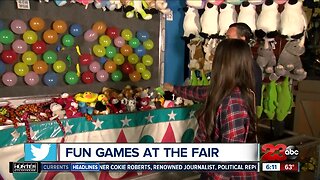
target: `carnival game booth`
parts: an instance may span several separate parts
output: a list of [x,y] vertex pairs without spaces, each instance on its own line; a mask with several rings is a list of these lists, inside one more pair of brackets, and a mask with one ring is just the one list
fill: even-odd
[[136,143],[173,142],[192,142],[198,124],[193,116],[198,105],[183,107],[183,101],[176,101],[175,96],[167,95],[158,88],[163,81],[164,55],[164,24],[163,13],[170,12],[165,1],[158,2],[152,6],[136,1],[131,1],[127,4],[121,4],[119,0],[108,3],[100,1],[1,1],[0,45],[1,51],[0,69],[2,81],[0,85],[1,121],[1,131],[0,156],[1,162],[0,177],[4,179],[51,179],[55,178],[96,179],[119,179],[143,174],[145,172],[117,172],[85,173],[76,172],[60,173],[53,172],[43,173],[9,173],[8,162],[24,162],[24,143],[45,142],[58,143],[71,142]]

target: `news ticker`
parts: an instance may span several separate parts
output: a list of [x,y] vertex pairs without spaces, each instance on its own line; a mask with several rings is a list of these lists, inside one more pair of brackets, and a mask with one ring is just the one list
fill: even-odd
[[260,166],[259,162],[237,163],[239,162],[219,163],[131,163],[127,164],[123,163],[60,163],[26,162],[10,162],[9,167],[10,173],[25,172],[37,172],[39,173],[43,171],[56,171],[61,172],[65,171],[68,172],[73,171],[88,172],[111,171],[252,171],[257,172],[260,170]]
[[9,162],[9,169],[10,173],[29,172],[37,172],[39,173],[43,171],[46,172],[52,171],[59,172],[68,172],[72,171],[87,172],[112,171],[249,171],[258,172],[263,171],[286,172],[300,172],[300,163],[262,163],[258,162],[242,163],[237,163],[233,162],[227,163],[131,163],[127,164],[121,163],[60,163],[26,162]]

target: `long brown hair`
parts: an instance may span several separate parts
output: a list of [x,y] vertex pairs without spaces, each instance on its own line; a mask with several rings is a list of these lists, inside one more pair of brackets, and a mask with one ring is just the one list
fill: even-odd
[[205,124],[207,137],[208,140],[211,141],[211,135],[213,131],[214,125],[215,120],[216,122],[216,114],[220,104],[222,103],[223,99],[230,95],[237,86],[241,90],[241,95],[244,100],[246,108],[251,120],[250,124],[251,128],[250,127],[251,131],[255,131],[255,116],[254,95],[252,92],[255,86],[255,82],[253,78],[253,62],[251,50],[249,46],[245,41],[237,39],[227,39],[220,42],[217,47],[215,52],[214,59],[212,67],[211,83],[208,92],[208,96],[204,104],[202,109],[198,113],[198,120]]

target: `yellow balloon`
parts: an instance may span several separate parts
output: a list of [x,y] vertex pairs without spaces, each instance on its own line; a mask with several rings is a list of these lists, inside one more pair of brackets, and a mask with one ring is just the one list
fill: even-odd
[[15,64],[14,67],[14,72],[19,76],[24,76],[29,72],[29,68],[28,68],[27,64],[26,64],[22,62],[19,62]]
[[106,52],[105,48],[101,45],[94,45],[93,48],[93,53],[98,57],[103,57],[106,53]]
[[53,68],[55,72],[60,73],[64,72],[66,69],[66,65],[64,61],[60,60],[56,61],[53,65]]
[[32,51],[26,51],[22,56],[22,60],[25,64],[29,65],[33,65],[37,60],[37,55]]
[[112,42],[110,37],[106,35],[103,35],[99,37],[99,44],[103,46],[104,47],[106,47],[110,45],[111,43]]
[[24,32],[23,36],[23,40],[28,44],[33,44],[38,40],[38,36],[37,35],[34,31],[29,30],[25,32]]

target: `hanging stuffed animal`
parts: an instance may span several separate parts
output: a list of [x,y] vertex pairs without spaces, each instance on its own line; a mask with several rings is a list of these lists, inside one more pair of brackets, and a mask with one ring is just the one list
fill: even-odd
[[256,108],[256,113],[258,118],[260,118],[263,112],[263,104],[264,96],[265,92],[264,94],[265,86],[265,85],[266,84],[262,83],[261,94],[260,105],[257,105]]
[[201,27],[202,30],[201,31],[200,35],[204,38],[213,38],[218,34],[219,30],[218,18],[219,14],[218,10],[218,6],[212,4],[208,2],[205,7],[205,10],[200,19]]
[[203,44],[203,48],[205,55],[205,60],[204,64],[203,69],[206,73],[211,72],[212,68],[213,59],[214,57],[215,49],[218,43],[218,39],[206,39],[204,45]]
[[251,5],[248,1],[244,1],[241,5],[240,7],[240,11],[238,17],[237,22],[241,23],[245,23],[246,24],[250,27],[252,32],[254,32],[256,29],[256,21],[258,16],[256,10],[256,6],[252,4]]
[[229,28],[229,26],[237,21],[237,13],[235,9],[235,6],[231,4],[226,4],[224,3],[220,5],[220,9],[219,20],[218,22],[220,30],[219,35],[223,37]]
[[186,4],[188,7],[192,7],[198,9],[203,9],[206,3],[206,0],[187,0],[186,3]]
[[142,0],[142,4],[144,9],[146,13],[151,14],[156,14],[158,13],[156,9],[156,0]]
[[262,9],[260,14],[257,19],[257,29],[255,32],[256,35],[258,39],[262,39],[266,36],[269,38],[274,38],[277,34],[278,29],[279,31],[280,19],[280,14],[278,11],[278,4],[274,2],[272,1],[274,0],[266,0],[264,4],[262,5]]
[[198,70],[202,69],[204,64],[205,58],[202,48],[202,41],[200,40],[193,40],[186,46],[189,48],[189,52],[190,62],[188,65],[189,69],[190,69],[191,73],[190,77],[191,85],[194,86],[198,85],[198,79],[196,76],[195,71]]
[[271,45],[267,38],[266,37],[263,43],[261,43],[261,44],[257,51],[258,56],[256,60],[261,69],[261,71],[266,73],[269,74],[273,73],[274,66],[276,66],[276,58]]
[[291,78],[300,81],[306,78],[307,74],[307,73],[303,68],[302,63],[300,57],[305,51],[304,43],[305,41],[305,36],[303,36],[300,40],[296,40],[287,42],[284,48],[279,57],[278,64],[276,68],[275,67],[276,75],[278,76],[282,76],[287,75]]
[[278,106],[277,97],[276,83],[275,81],[271,81],[267,86],[266,84],[266,95],[264,101],[264,112],[267,116],[269,119],[273,119],[275,115],[275,111]]
[[169,9],[168,4],[166,0],[156,0],[156,9],[162,13],[165,14],[169,14],[171,11],[171,9]]
[[198,36],[200,31],[200,17],[197,9],[196,9],[192,7],[184,7],[185,15],[183,23],[184,34],[183,37],[189,40],[194,38]]
[[293,97],[291,90],[290,91],[289,77],[285,77],[284,81],[281,83],[277,84],[278,102],[278,106],[276,110],[276,119],[279,121],[283,121],[287,115],[291,113],[291,109],[292,105]]
[[289,1],[285,3],[284,9],[281,14],[281,20],[280,31],[282,35],[287,36],[290,38],[297,39],[301,38],[303,35],[304,30],[306,30],[308,25],[306,15],[303,9],[302,5],[302,1],[296,0],[289,0]]

